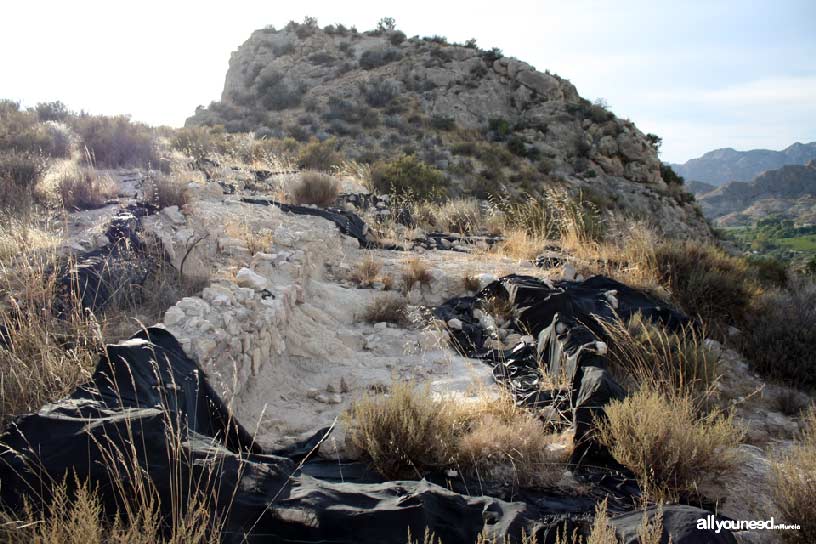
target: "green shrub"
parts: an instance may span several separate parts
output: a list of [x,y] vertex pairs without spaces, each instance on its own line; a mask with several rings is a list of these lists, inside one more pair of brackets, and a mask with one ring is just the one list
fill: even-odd
[[386,48],[382,49],[372,49],[364,51],[361,56],[359,63],[361,68],[369,70],[394,62],[401,59],[402,55],[399,50],[392,48]]
[[393,99],[399,95],[399,83],[391,79],[377,79],[379,80],[370,81],[360,84],[360,91],[364,96],[366,101],[370,106],[380,108],[389,105]]
[[36,185],[45,169],[45,162],[42,157],[33,154],[13,151],[0,151],[0,210],[7,212],[18,213],[27,210],[32,202]]
[[372,183],[375,189],[381,193],[393,192],[402,194],[411,193],[422,199],[437,198],[445,194],[448,183],[441,171],[421,161],[413,155],[403,155],[393,161],[376,163],[372,169]]
[[67,136],[57,128],[39,122],[39,118],[35,111],[20,111],[18,103],[7,100],[0,100],[0,151],[6,151],[31,154],[36,154],[59,158],[66,157],[70,154],[70,146]]
[[500,118],[490,118],[488,124],[488,130],[495,133],[497,138],[503,140],[508,137],[511,133],[511,128],[509,123],[507,120]]
[[792,281],[789,289],[772,289],[757,296],[751,303],[741,324],[742,332],[737,338],[740,350],[750,361],[753,367],[764,376],[810,388],[816,387],[816,333],[816,285],[811,281],[799,278]]
[[520,157],[527,157],[527,148],[525,144],[524,140],[516,136],[512,136],[508,141],[508,150],[514,154]]
[[281,110],[297,106],[301,102],[305,89],[303,85],[297,85],[288,80],[284,74],[275,69],[271,66],[268,66],[260,71],[253,85],[254,92],[260,101],[263,107],[274,110]]
[[338,151],[338,141],[334,138],[330,138],[321,142],[314,140],[307,144],[301,152],[298,162],[298,166],[304,169],[328,172],[334,168],[341,165],[343,161],[343,157]]
[[438,116],[432,116],[430,123],[431,127],[435,129],[445,131],[449,131],[454,130],[456,126],[455,121],[452,117]]
[[684,178],[676,173],[670,165],[666,163],[661,163],[660,170],[661,176],[665,182],[669,185],[675,185],[679,186],[684,184]]
[[139,166],[144,167],[149,165],[155,168],[159,166],[159,159],[156,150],[153,132],[147,125],[132,122],[127,116],[80,116],[73,121],[74,128],[81,138],[82,144],[90,156],[91,161],[96,165],[111,168]]

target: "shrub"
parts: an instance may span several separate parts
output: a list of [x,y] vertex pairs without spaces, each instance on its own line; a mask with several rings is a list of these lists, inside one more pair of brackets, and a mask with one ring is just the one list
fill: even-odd
[[370,287],[377,279],[382,267],[382,263],[369,255],[358,263],[351,276],[352,281],[362,286]]
[[274,110],[281,110],[297,106],[301,102],[305,88],[301,85],[297,85],[288,80],[285,75],[271,66],[266,66],[258,75],[253,85],[253,89],[255,94],[260,100],[263,107]]
[[65,170],[57,179],[56,188],[63,208],[69,210],[79,210],[96,209],[104,206],[106,202],[117,194],[115,181],[107,176],[99,175],[94,169],[87,167],[77,167]]
[[689,315],[699,315],[705,319],[725,323],[741,322],[745,317],[752,298],[757,292],[757,286],[748,273],[748,266],[744,259],[728,255],[722,249],[706,244],[690,241],[684,242],[668,242],[658,245],[655,249],[656,265],[660,283],[668,288],[673,300]]
[[361,56],[359,63],[361,68],[369,70],[400,60],[402,56],[401,52],[397,49],[393,48],[384,48],[380,49],[372,49],[364,51]]
[[661,163],[660,170],[661,176],[665,183],[669,185],[675,186],[679,186],[683,185],[685,181],[683,177],[677,174],[669,164],[665,163]]
[[802,279],[795,280],[788,290],[772,289],[754,298],[744,313],[745,317],[741,325],[744,331],[737,339],[740,351],[748,357],[754,368],[766,376],[808,387],[816,386],[816,333],[816,283]]
[[433,278],[425,262],[417,258],[412,258],[407,261],[405,270],[403,273],[403,283],[406,292],[411,290],[416,285],[429,285]]
[[400,85],[398,81],[391,79],[379,79],[360,84],[360,89],[369,105],[376,108],[384,107],[390,104],[393,99],[399,95]]
[[455,121],[452,117],[448,117],[435,115],[431,118],[430,123],[431,127],[437,130],[448,131],[453,131],[456,127]]
[[495,134],[496,139],[503,140],[508,137],[511,133],[511,127],[509,123],[506,119],[498,118],[491,118],[488,122],[488,130]]
[[338,151],[338,141],[332,137],[321,142],[314,140],[304,147],[300,154],[298,162],[299,167],[305,169],[327,172],[341,165],[343,161],[343,157]]
[[32,204],[35,188],[45,169],[45,161],[39,156],[25,152],[7,151],[0,151],[0,211],[19,213],[25,211]]
[[52,102],[39,102],[34,108],[40,121],[64,121],[74,114],[67,107],[65,104],[59,101],[54,101]]
[[171,143],[172,147],[185,153],[195,160],[202,160],[210,155],[214,153],[226,153],[230,147],[223,129],[218,129],[201,126],[196,127],[187,127],[176,130],[171,139]]
[[475,292],[479,291],[481,287],[481,283],[478,277],[470,273],[466,273],[463,277],[463,285],[464,289],[468,292]]
[[816,541],[816,479],[814,475],[816,471],[816,412],[812,408],[804,419],[801,441],[795,444],[771,465],[771,487],[775,503],[785,523],[799,524],[801,528],[797,531],[783,531],[782,536],[784,541],[799,544],[810,543]]
[[363,319],[370,323],[377,323],[386,322],[390,323],[403,324],[408,321],[407,306],[407,300],[403,297],[395,293],[388,293],[377,296],[369,305],[364,312]]
[[742,432],[735,426],[732,417],[715,412],[705,415],[699,414],[692,398],[682,395],[665,397],[653,389],[645,388],[620,401],[614,401],[605,408],[607,419],[598,423],[598,435],[600,442],[607,446],[616,460],[634,472],[643,490],[649,495],[667,499],[676,499],[680,494],[693,492],[704,479],[726,473],[733,469],[738,459],[733,450],[742,439]]
[[523,487],[550,485],[560,477],[563,455],[550,447],[556,440],[534,416],[516,407],[509,398],[483,399],[461,406],[448,399],[435,399],[428,388],[419,388],[407,383],[395,383],[388,395],[369,394],[353,404],[343,416],[349,441],[367,455],[375,469],[388,478],[420,478],[430,469],[452,467],[466,472],[473,477],[504,482],[512,482]]
[[159,159],[156,151],[153,131],[146,125],[132,122],[127,116],[106,117],[102,116],[80,116],[73,121],[73,125],[90,157],[92,164],[110,168],[159,166]]
[[676,395],[687,395],[701,401],[705,400],[718,375],[718,354],[705,346],[705,333],[689,325],[673,333],[659,324],[643,320],[639,313],[626,322],[600,322],[608,345],[610,364],[620,383],[635,389],[648,387],[669,396]]
[[185,182],[177,178],[168,176],[158,175],[152,175],[145,183],[143,189],[146,200],[156,205],[161,209],[171,206],[176,206],[181,209],[190,201],[190,191]]
[[515,155],[521,157],[527,157],[527,148],[525,143],[523,139],[517,136],[513,136],[507,141],[508,150]]
[[372,183],[374,188],[381,193],[393,192],[399,194],[411,193],[422,199],[438,198],[444,193],[448,184],[442,172],[422,162],[413,155],[403,155],[391,162],[378,162],[372,168]]
[[311,171],[313,172],[303,172],[300,177],[300,182],[292,189],[292,196],[295,203],[300,205],[307,204],[313,204],[325,208],[333,205],[339,194],[339,185],[336,180],[329,175],[323,173]]
[[70,153],[70,146],[67,136],[59,128],[39,122],[39,118],[35,112],[27,111],[20,111],[18,103],[7,100],[0,100],[0,152],[13,152],[32,155],[41,155],[62,158],[67,157]]

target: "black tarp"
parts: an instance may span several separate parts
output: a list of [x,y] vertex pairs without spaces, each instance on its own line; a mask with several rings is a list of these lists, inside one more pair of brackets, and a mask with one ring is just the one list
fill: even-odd
[[[314,442],[304,444],[290,452],[294,458],[262,452],[210,387],[201,368],[184,354],[175,338],[162,328],[150,328],[109,349],[99,362],[90,382],[76,389],[68,398],[45,406],[36,413],[18,417],[0,437],[0,499],[6,508],[18,509],[25,497],[36,501],[45,488],[41,482],[61,481],[67,472],[98,487],[109,512],[118,506],[117,486],[129,486],[134,472],[111,467],[110,451],[123,451],[125,458],[137,458],[141,474],[148,474],[158,493],[165,514],[169,514],[172,489],[189,481],[206,482],[209,489],[219,489],[215,508],[226,517],[224,542],[404,543],[409,528],[415,536],[429,529],[448,544],[472,544],[483,529],[489,536],[509,536],[517,542],[522,530],[538,536],[541,543],[554,541],[555,529],[566,522],[584,532],[589,527],[588,504],[556,497],[509,501],[457,492],[427,481],[372,482],[372,474],[359,465],[338,480],[338,469],[322,460],[298,470],[297,461]],[[684,526],[675,529],[671,523],[673,507],[666,507],[667,528],[683,538],[674,538],[675,544],[735,542],[730,534],[715,535],[712,531],[689,533]],[[179,444],[185,462],[173,463],[173,444]],[[707,512],[694,510],[699,517]]]

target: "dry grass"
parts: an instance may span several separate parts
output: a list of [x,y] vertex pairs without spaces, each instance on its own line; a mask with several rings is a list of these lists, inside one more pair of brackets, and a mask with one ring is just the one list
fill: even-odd
[[344,416],[349,438],[355,446],[366,453],[375,469],[388,478],[420,478],[425,471],[433,469],[454,468],[482,481],[496,480],[524,487],[552,485],[559,479],[568,449],[552,447],[565,437],[548,434],[543,425],[534,416],[515,406],[509,398],[489,399],[485,397],[478,402],[460,405],[449,399],[435,399],[427,388],[418,388],[408,383],[396,383],[387,396],[369,394],[355,402]]
[[351,280],[358,285],[365,287],[369,287],[376,282],[382,269],[382,262],[367,254],[357,265],[351,274]]
[[427,264],[419,258],[411,258],[406,261],[405,269],[402,276],[404,289],[407,293],[415,286],[430,285],[433,278]]
[[703,402],[710,392],[718,376],[718,354],[707,348],[704,341],[706,337],[704,330],[700,332],[690,325],[675,333],[658,324],[643,320],[639,313],[626,322],[598,320],[604,331],[608,341],[608,354],[612,369],[620,383],[632,390],[648,387],[667,395],[686,395]]
[[598,435],[600,442],[609,447],[612,454],[619,462],[633,471],[646,495],[662,499],[676,499],[680,494],[693,492],[701,479],[725,473],[733,469],[738,459],[733,449],[741,441],[742,432],[735,424],[731,416],[715,412],[703,415],[697,411],[694,401],[688,396],[677,395],[669,398],[652,389],[644,388],[623,400],[613,402],[605,408],[608,420],[598,422]]
[[404,297],[394,293],[385,293],[376,297],[369,305],[366,309],[362,317],[366,321],[370,323],[378,323],[385,322],[390,323],[405,324],[408,320],[407,306],[408,302]]
[[17,516],[0,511],[0,539],[10,544],[102,544],[117,543],[140,544],[181,544],[186,543],[203,544],[220,542],[219,521],[213,519],[207,505],[199,498],[194,498],[170,529],[168,535],[159,511],[157,502],[152,500],[123,516],[116,516],[111,520],[107,520],[100,497],[86,484],[79,484],[75,492],[69,492],[67,484],[63,483],[53,488],[50,500],[43,510],[35,509],[29,502]]
[[60,243],[60,233],[58,227],[47,223],[40,224],[35,221],[32,216],[21,218],[10,216],[0,215],[0,265],[8,264],[20,255],[39,252],[43,250],[53,250]]
[[67,210],[79,210],[94,209],[104,206],[107,201],[117,195],[117,185],[111,177],[100,174],[94,169],[90,167],[83,167],[74,165],[61,171],[55,181],[55,188],[62,207]]
[[246,248],[251,255],[261,252],[267,252],[271,246],[274,240],[273,232],[267,228],[262,228],[256,231],[248,222],[231,220],[226,222],[224,227],[225,233],[228,237],[243,241]]
[[145,182],[143,188],[143,192],[145,200],[157,206],[161,209],[171,206],[176,206],[180,209],[190,202],[191,198],[191,193],[185,182],[175,177],[160,175],[151,175]]
[[319,172],[308,171],[302,173],[299,181],[292,190],[292,196],[293,202],[299,205],[316,205],[323,208],[326,208],[333,205],[338,197],[340,188],[338,182],[330,175]]
[[466,273],[463,277],[463,286],[466,292],[478,292],[481,288],[481,283],[478,277],[471,273]]
[[816,411],[812,407],[803,421],[803,433],[800,441],[772,464],[771,486],[775,502],[782,516],[782,522],[801,525],[801,529],[797,531],[784,531],[781,535],[785,541],[804,544],[816,541],[816,476],[816,415]]
[[0,428],[15,415],[38,409],[44,404],[65,396],[77,385],[88,378],[103,343],[102,333],[94,317],[77,311],[61,319],[54,314],[53,305],[58,277],[55,271],[56,260],[52,253],[29,260],[22,258],[0,268],[0,291],[5,295],[0,313]]

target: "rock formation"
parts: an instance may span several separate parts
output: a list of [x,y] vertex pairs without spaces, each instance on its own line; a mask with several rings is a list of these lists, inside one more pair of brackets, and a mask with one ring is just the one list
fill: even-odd
[[260,29],[233,53],[220,102],[198,109],[187,125],[223,125],[229,131],[254,131],[260,135],[301,140],[336,138],[344,155],[362,162],[393,158],[406,152],[443,171],[454,193],[475,195],[538,193],[555,184],[586,192],[606,208],[652,222],[670,236],[707,236],[710,232],[700,214],[680,188],[665,183],[655,145],[630,121],[618,118],[604,107],[582,99],[571,82],[496,51],[482,51],[473,44],[453,46],[443,38],[407,38],[399,30],[359,32],[341,27],[319,28],[315,25],[290,23],[284,30]]

